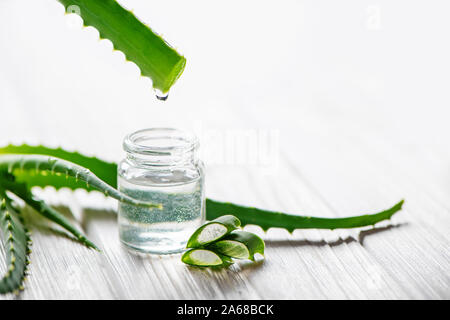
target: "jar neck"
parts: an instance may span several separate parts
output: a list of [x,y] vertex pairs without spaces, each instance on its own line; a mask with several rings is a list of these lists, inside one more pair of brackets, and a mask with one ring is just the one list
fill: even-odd
[[136,166],[159,167],[167,167],[193,164],[197,162],[197,153],[199,145],[198,140],[195,135],[189,132],[170,128],[151,128],[137,131],[126,136],[123,143],[123,147],[126,153],[126,158],[131,164]]

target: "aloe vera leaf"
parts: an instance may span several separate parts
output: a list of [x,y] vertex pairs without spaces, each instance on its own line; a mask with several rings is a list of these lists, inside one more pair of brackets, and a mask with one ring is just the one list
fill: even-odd
[[237,230],[232,232],[226,236],[224,238],[209,245],[207,248],[213,251],[232,258],[241,259],[249,259],[253,261],[255,260],[255,254],[260,254],[264,256],[265,245],[263,240],[255,234],[245,231]]
[[50,220],[59,225],[72,234],[79,242],[83,244],[87,247],[100,251],[96,245],[88,239],[75,227],[58,211],[54,209],[38,198],[32,194],[24,184],[15,184],[9,186],[8,190],[13,193],[24,201],[28,205],[40,214],[46,218]]
[[[89,240],[74,226],[58,211],[49,206],[43,201],[34,196],[26,184],[22,183],[18,183],[14,181],[14,177],[8,176],[8,174],[3,173],[2,179],[0,181],[0,185],[5,189],[14,194],[35,210],[40,214],[50,220],[59,225],[71,233],[78,241],[86,246],[86,247],[96,249],[94,250],[101,251]],[[18,211],[16,208],[16,212]]]
[[[14,175],[15,168],[19,168],[22,171],[27,171],[46,176],[59,175],[66,177],[72,177],[78,180],[84,181],[87,187],[92,187],[104,193],[105,194],[125,203],[150,208],[161,208],[161,205],[134,199],[118,191],[92,173],[90,170],[68,161],[53,157],[50,156],[22,154],[19,155],[11,154],[0,156],[0,173],[9,174]],[[0,181],[0,183],[7,183],[7,181]],[[45,185],[49,185],[47,181]]]
[[238,218],[231,215],[223,215],[203,225],[196,230],[189,239],[187,243],[187,248],[195,248],[202,247],[208,244],[218,240],[222,238],[228,234],[232,231],[237,229],[241,224]]
[[12,292],[16,292],[23,289],[23,283],[26,275],[27,267],[29,263],[30,248],[29,248],[31,241],[19,212],[16,211],[11,204],[10,200],[3,191],[1,191],[0,200],[1,198],[0,213],[0,229],[2,230],[3,238],[3,243],[6,253],[7,271],[1,280],[0,278],[0,294]]
[[[82,167],[87,168],[95,174],[99,178],[114,188],[116,188],[117,182],[116,174],[117,170],[117,164],[98,159],[94,157],[89,157],[76,152],[71,152],[64,150],[61,148],[49,148],[41,145],[35,146],[31,146],[24,144],[16,146],[11,144],[0,148],[0,154],[33,154],[46,155],[66,160],[74,163]],[[31,175],[27,174],[26,181],[21,182],[29,182],[29,185],[39,185],[41,186],[50,185],[58,189],[62,187],[69,187],[73,189],[84,188],[90,191],[95,189],[91,187],[87,187],[83,181],[76,181],[74,177],[63,177],[54,175],[44,177],[41,175]],[[20,180],[20,170],[13,172],[19,182]],[[69,185],[66,180],[71,180]],[[36,179],[36,183],[32,182]]]
[[50,220],[59,225],[72,234],[79,242],[83,244],[87,247],[100,251],[100,249],[92,242],[88,239],[75,227],[58,211],[49,206],[43,201],[38,199],[34,197],[36,196],[29,197],[20,196],[28,205],[34,209],[40,214]]
[[196,249],[191,249],[185,252],[182,256],[181,261],[189,265],[203,267],[208,267],[227,266],[233,262],[226,257],[224,257],[217,253],[203,248],[194,248]]
[[305,229],[309,228],[324,229],[354,228],[373,225],[383,220],[390,219],[392,215],[401,210],[404,200],[402,200],[390,208],[379,213],[362,215],[342,218],[325,218],[293,215],[289,214],[242,206],[226,202],[220,202],[208,199],[206,201],[206,210],[208,219],[217,217],[227,213],[232,213],[240,219],[243,226],[251,224],[260,226],[265,231],[272,227],[283,228],[291,232],[297,229]]
[[[402,200],[392,207],[384,211],[374,214],[341,218],[324,218],[295,215],[243,206],[226,202],[220,202],[210,199],[206,199],[206,220],[212,220],[222,215],[231,213],[240,219],[243,226],[250,224],[257,225],[266,230],[272,227],[283,228],[291,232],[296,229],[309,228],[326,229],[349,228],[353,228],[376,224],[381,221],[391,218],[393,214],[401,210],[404,201]],[[102,168],[103,177],[108,176],[107,180],[111,182],[111,187],[116,187],[117,166],[113,164],[96,159],[96,166],[91,168],[90,166],[92,159],[76,153],[66,152],[62,154],[56,149],[47,148],[40,146],[35,147],[23,145],[21,146],[11,146],[0,148],[0,154],[5,154],[12,150],[17,153],[36,153],[45,152],[46,155],[52,155],[58,154],[62,159],[79,164],[83,163],[88,168],[95,174]],[[45,178],[40,176],[32,177],[29,172],[22,171],[18,168],[13,172],[18,181],[25,181],[29,183],[29,186],[38,186],[42,187],[47,185]],[[88,190],[85,185],[78,186],[73,183],[73,180],[54,176],[52,182],[55,188],[66,187],[74,189],[80,187]]]
[[167,93],[171,87],[183,72],[187,60],[176,51],[176,50],[166,43],[162,37],[154,33],[151,29],[136,18],[133,13],[125,9],[114,0],[57,0],[65,6],[67,12],[79,14],[83,20],[85,26],[92,26],[98,30],[101,39],[108,39],[113,43],[114,49],[122,51],[125,55],[127,60],[134,62],[141,69],[141,75],[152,78],[154,88],[159,90],[163,93]]

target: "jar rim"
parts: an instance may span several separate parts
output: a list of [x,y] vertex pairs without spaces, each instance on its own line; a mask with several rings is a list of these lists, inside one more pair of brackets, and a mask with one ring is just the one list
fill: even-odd
[[197,149],[199,145],[199,141],[195,134],[189,131],[173,128],[168,128],[162,127],[160,128],[152,128],[142,129],[129,134],[124,139],[123,144],[123,148],[126,152],[134,154],[163,156],[167,155],[169,156],[175,153],[190,153]]

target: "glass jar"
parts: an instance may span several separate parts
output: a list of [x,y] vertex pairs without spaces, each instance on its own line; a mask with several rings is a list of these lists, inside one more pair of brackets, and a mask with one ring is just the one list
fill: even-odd
[[162,204],[162,209],[151,209],[120,203],[118,213],[119,236],[122,243],[129,249],[134,252],[161,254],[178,253],[184,250],[190,235],[205,222],[205,213],[204,174],[203,163],[196,157],[199,146],[198,139],[191,133],[180,130],[168,128],[153,128],[142,130],[132,133],[125,137],[123,147],[126,153],[126,158],[119,163],[118,170],[118,187],[120,191],[134,198]]

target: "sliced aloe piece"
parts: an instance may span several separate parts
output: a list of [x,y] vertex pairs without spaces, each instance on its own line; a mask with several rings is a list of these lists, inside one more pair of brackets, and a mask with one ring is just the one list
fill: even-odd
[[239,259],[249,259],[254,261],[254,255],[258,253],[264,255],[265,246],[264,242],[260,237],[255,234],[249,232],[236,230],[229,234],[221,240],[218,241],[211,244],[208,248],[213,251],[226,256]]
[[223,257],[219,254],[207,249],[191,249],[184,253],[181,259],[184,263],[195,266],[208,267],[212,267],[225,265],[229,265],[232,260],[227,257]]
[[195,248],[202,247],[213,242],[218,240],[222,238],[240,226],[240,220],[234,216],[230,215],[224,215],[213,220],[203,225],[195,231],[188,241],[187,248]]

